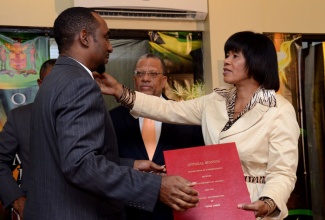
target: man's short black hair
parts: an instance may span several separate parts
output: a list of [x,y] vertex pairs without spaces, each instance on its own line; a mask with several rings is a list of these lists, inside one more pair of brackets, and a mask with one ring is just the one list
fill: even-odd
[[59,49],[59,53],[63,53],[65,51],[69,49],[73,42],[76,35],[80,33],[81,30],[86,30],[90,35],[94,36],[94,32],[99,26],[98,22],[92,13],[97,13],[93,10],[88,8],[80,7],[73,7],[65,10],[57,17],[54,23],[54,36]]

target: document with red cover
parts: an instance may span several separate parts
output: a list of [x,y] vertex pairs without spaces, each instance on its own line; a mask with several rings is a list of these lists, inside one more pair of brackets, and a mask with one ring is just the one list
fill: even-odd
[[197,207],[188,210],[184,212],[180,212],[174,211],[174,220],[201,220],[230,219],[255,220],[254,212],[238,209],[237,205],[241,203],[251,203],[249,194],[244,177],[237,150],[235,143],[228,143],[195,147],[164,151],[165,164],[167,171],[167,175],[179,175],[187,179],[192,182],[196,182],[195,188],[199,193],[199,203]]

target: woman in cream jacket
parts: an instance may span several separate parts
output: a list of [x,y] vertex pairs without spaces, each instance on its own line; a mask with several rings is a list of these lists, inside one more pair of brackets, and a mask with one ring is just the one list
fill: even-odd
[[277,58],[275,49],[271,40],[261,34],[246,31],[236,33],[229,38],[225,44],[224,79],[226,83],[234,85],[234,88],[216,88],[212,93],[193,100],[177,102],[164,100],[133,91],[123,86],[106,73],[96,79],[101,88],[103,93],[113,95],[117,98],[117,101],[132,109],[131,114],[135,117],[140,116],[171,123],[202,125],[203,134],[206,145],[230,142],[235,142],[237,147],[242,167],[252,203],[248,204],[239,204],[238,208],[253,211],[257,219],[284,219],[288,214],[286,204],[295,185],[298,160],[298,141],[300,133],[294,109],[291,103],[276,93],[280,85],[278,74]]

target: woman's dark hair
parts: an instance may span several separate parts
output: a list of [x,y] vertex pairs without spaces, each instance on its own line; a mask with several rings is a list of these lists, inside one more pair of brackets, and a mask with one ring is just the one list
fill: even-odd
[[54,36],[60,53],[62,53],[70,48],[73,42],[76,35],[80,33],[81,30],[86,30],[90,35],[94,36],[95,31],[99,26],[98,22],[92,13],[96,13],[92,9],[80,7],[73,7],[65,10],[57,17],[54,23]]
[[241,52],[245,58],[246,62],[246,66],[248,73],[249,77],[253,77],[260,84],[262,88],[268,89],[272,89],[278,92],[280,85],[278,70],[278,64],[276,51],[273,42],[266,36],[262,34],[249,31],[244,31],[242,32],[238,32],[229,37],[224,46],[225,55],[230,51],[237,52]]

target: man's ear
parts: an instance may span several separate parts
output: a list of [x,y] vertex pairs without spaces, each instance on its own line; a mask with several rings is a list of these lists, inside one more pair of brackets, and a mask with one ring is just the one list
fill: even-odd
[[81,32],[80,30],[79,37],[79,39],[82,44],[87,47],[89,46],[89,36],[90,36],[86,30],[84,28]]
[[42,80],[41,79],[37,79],[37,83],[39,87],[41,86],[42,82]]
[[164,86],[165,87],[167,83],[168,79],[167,76],[163,76],[163,82],[162,82]]

